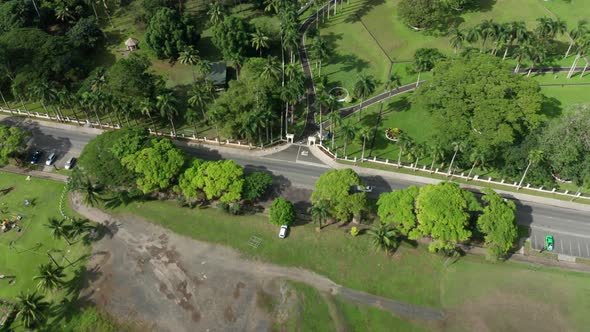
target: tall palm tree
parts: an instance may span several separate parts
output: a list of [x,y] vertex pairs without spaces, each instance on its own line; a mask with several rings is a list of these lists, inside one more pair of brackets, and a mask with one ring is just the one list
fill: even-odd
[[[205,120],[207,119],[205,112],[208,106],[213,100],[213,91],[210,86],[210,85],[205,82],[194,83],[189,92],[189,97],[188,102],[189,106],[195,110],[200,110],[202,115],[202,119]],[[194,125],[196,131],[196,120],[193,116],[190,120],[188,121]]]
[[56,239],[60,239],[62,238],[69,244],[67,245],[71,245],[71,242],[69,241],[70,233],[70,226],[65,223],[65,220],[61,219],[49,218],[47,223],[46,225],[51,231],[52,236]]
[[466,34],[465,35],[465,41],[470,42],[468,43],[473,44],[477,42],[481,37],[481,33],[480,29],[476,26],[467,30]]
[[80,97],[80,101],[83,106],[84,109],[88,109],[93,111],[95,114],[95,116],[100,127],[102,128],[103,126],[99,116],[97,104],[98,100],[97,93],[91,93],[87,91],[82,93]]
[[57,6],[55,9],[55,15],[56,19],[62,22],[68,21],[72,21],[74,18],[74,16],[70,11],[68,7],[62,4],[62,5]]
[[413,143],[413,139],[403,132],[400,132],[398,136],[398,140],[397,142],[399,146],[398,161],[397,163],[399,168],[401,165],[401,158],[404,150],[409,148]]
[[280,66],[276,57],[272,56],[268,55],[270,56],[267,56],[266,60],[262,68],[261,75],[262,78],[268,79],[272,78],[277,80],[280,78],[281,70]]
[[[322,36],[318,36],[313,39],[310,49],[313,55],[316,59],[316,68],[318,68],[318,76],[321,77],[322,61],[329,56],[329,50],[326,40],[320,37]],[[319,68],[318,66],[319,63]]]
[[264,11],[269,12],[273,12],[276,14],[278,14],[281,8],[282,2],[281,0],[265,0],[264,2],[265,6]]
[[383,250],[388,253],[390,250],[395,249],[398,245],[398,234],[396,230],[392,226],[382,222],[381,222],[367,231],[367,234],[372,238],[372,242],[374,247],[379,250]]
[[344,142],[344,156],[347,156],[346,151],[348,142],[354,139],[356,135],[357,127],[349,120],[345,121],[344,121],[340,127],[340,131],[342,136],[343,136]]
[[251,45],[258,51],[259,51],[260,56],[262,56],[262,50],[266,48],[268,48],[270,39],[263,31],[258,28],[256,28],[255,32],[251,34]]
[[360,74],[357,80],[354,85],[354,93],[357,97],[361,99],[359,110],[359,114],[358,121],[362,120],[361,119],[361,115],[363,106],[364,99],[369,96],[375,91],[376,83],[374,77],[363,74]]
[[587,34],[588,32],[588,25],[587,27],[588,22],[584,20],[580,20],[577,24],[576,28],[572,29],[569,34],[570,39],[570,43],[567,50],[565,55],[564,58],[567,58],[572,48],[578,39],[582,36]]
[[519,190],[520,189],[525,178],[531,166],[535,165],[542,161],[544,152],[541,150],[532,150],[529,152],[528,159],[528,163],[523,175],[518,185]]
[[211,1],[213,2],[209,3],[209,7],[207,12],[207,16],[209,17],[210,22],[212,25],[216,25],[222,21],[225,15],[225,9],[221,1]]
[[521,63],[528,57],[529,53],[529,51],[526,45],[520,45],[516,50],[514,56],[516,60],[517,63],[514,70],[514,73],[518,73],[520,70]]
[[415,157],[414,168],[413,166],[414,172],[416,169],[420,159],[423,157],[426,152],[426,148],[423,144],[416,142],[411,147],[411,154]]
[[173,120],[174,116],[178,115],[178,109],[176,105],[176,99],[172,92],[164,92],[156,97],[156,106],[159,111],[161,116],[168,118],[172,127],[172,134],[176,137],[176,132],[174,122]]
[[320,201],[308,208],[308,213],[310,213],[313,221],[319,224],[319,228],[321,231],[322,227],[322,224],[331,216],[328,202],[324,200],[320,200]]
[[533,69],[535,65],[544,61],[546,56],[546,51],[545,47],[544,47],[538,43],[534,42],[530,43],[532,44],[527,45],[528,56],[531,62],[527,76],[530,76]]
[[156,126],[155,128],[155,123],[151,115],[154,112],[155,106],[150,98],[147,97],[140,100],[137,106],[138,110],[141,115],[147,115],[151,123],[151,124],[154,128],[154,130],[157,130]]
[[207,60],[203,59],[199,59],[196,64],[196,68],[198,73],[207,80],[209,75],[211,71],[211,62]]
[[367,127],[362,127],[359,132],[359,136],[361,137],[363,142],[362,145],[361,162],[364,161],[365,149],[366,145],[366,141],[372,137],[373,131],[371,128]]
[[338,128],[342,123],[342,120],[341,115],[333,110],[331,110],[331,112],[327,115],[327,119],[330,123],[330,129],[332,133],[332,137],[331,148],[334,149],[334,144],[335,140],[336,132]]
[[394,72],[395,73],[391,73],[390,77],[387,80],[385,84],[385,90],[389,92],[389,96],[391,96],[392,90],[398,90],[402,85],[401,81],[401,77],[399,74]]
[[189,46],[179,53],[179,57],[178,59],[181,64],[183,64],[191,66],[191,69],[193,78],[193,82],[196,82],[196,79],[194,70],[194,66],[199,62],[200,58],[198,54],[198,52],[193,46]]
[[43,264],[39,266],[39,274],[33,277],[33,281],[34,280],[38,281],[37,287],[42,291],[45,292],[53,290],[60,288],[63,284],[63,278],[66,278],[62,267],[57,266],[51,263],[47,264]]
[[456,54],[458,50],[462,48],[463,44],[466,40],[466,34],[461,30],[457,28],[455,28],[451,30],[451,32],[450,43],[453,48]]
[[98,204],[99,200],[99,195],[101,191],[101,186],[93,184],[89,177],[79,183],[80,187],[75,189],[82,193],[83,197],[83,204],[90,206],[94,206]]
[[433,170],[435,162],[444,158],[444,151],[441,145],[437,143],[436,143],[429,145],[429,150],[432,161],[430,169],[431,173]]
[[484,153],[478,149],[474,149],[470,155],[470,161],[472,162],[472,166],[467,176],[467,179],[469,179],[476,165],[479,164],[479,166],[480,170],[483,166],[486,159],[486,157],[485,153]]
[[44,300],[44,297],[36,292],[30,293],[29,292],[25,293],[21,292],[16,298],[17,306],[17,310],[16,319],[20,320],[26,328],[32,328],[45,322],[47,313],[50,307],[50,303]]
[[452,142],[452,144],[454,152],[452,159],[450,163],[448,171],[448,175],[451,175],[453,163],[454,163],[456,156],[459,153],[457,152],[462,152],[465,148],[465,143],[462,141],[454,141],[456,142]]
[[88,219],[83,219],[77,218],[72,221],[71,225],[71,229],[70,233],[72,238],[76,238],[81,235],[93,229],[93,227],[90,223]]
[[554,27],[552,19],[547,17],[536,18],[537,23],[537,27],[535,28],[535,32],[540,39],[547,39],[551,38],[552,35],[554,35]]
[[567,78],[571,78],[575,72],[575,70],[580,59],[585,57],[590,47],[590,34],[586,32],[586,34],[580,36],[576,41],[576,56],[568,74]]

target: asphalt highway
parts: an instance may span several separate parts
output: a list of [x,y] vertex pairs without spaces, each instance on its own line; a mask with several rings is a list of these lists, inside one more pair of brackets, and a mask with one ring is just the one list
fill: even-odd
[[[516,201],[518,207],[517,216],[519,224],[532,227],[531,243],[537,249],[543,248],[544,235],[550,234],[554,236],[555,242],[555,252],[562,254],[590,258],[590,213],[580,210],[569,209],[532,202]],[[192,155],[206,160],[231,159],[244,166],[247,171],[260,170],[271,172],[289,186],[306,189],[312,189],[318,177],[329,169],[326,165],[322,164],[316,159],[308,159],[304,162],[300,156],[307,155],[304,151],[308,148],[294,146],[280,153],[263,157],[257,157],[246,154],[221,153],[208,147],[190,147],[185,145],[181,147]],[[71,156],[77,157],[89,140],[96,136],[76,127],[56,128],[26,124],[20,123],[32,131],[32,138],[29,143],[31,152],[34,149],[42,149],[47,157],[48,152],[56,152],[58,156],[57,167],[61,168],[67,159]],[[403,188],[412,185],[424,185],[394,178],[394,174],[387,178],[380,176],[371,175],[371,169],[367,171],[361,174],[366,184],[375,188],[371,195],[376,198],[380,193]],[[9,118],[0,121],[2,123],[19,124],[20,119]],[[43,157],[41,162],[46,161]]]

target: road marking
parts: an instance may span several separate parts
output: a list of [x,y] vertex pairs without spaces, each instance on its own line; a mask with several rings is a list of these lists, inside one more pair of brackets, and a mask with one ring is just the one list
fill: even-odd
[[539,226],[534,226],[530,225],[533,230],[539,230],[557,234],[568,235],[574,237],[581,238],[590,239],[590,235],[585,235],[573,233],[572,232],[560,231],[550,228]]
[[297,155],[296,153],[296,158],[295,162],[299,161],[298,160],[299,154],[301,149],[301,145],[299,145]]

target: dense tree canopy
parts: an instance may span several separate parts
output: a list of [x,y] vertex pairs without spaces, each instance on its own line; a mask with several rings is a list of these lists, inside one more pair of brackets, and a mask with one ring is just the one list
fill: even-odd
[[416,102],[429,110],[432,115],[434,124],[433,139],[440,143],[447,151],[451,151],[452,142],[464,142],[469,149],[476,149],[489,157],[496,156],[508,147],[519,141],[533,129],[537,128],[544,119],[541,110],[542,95],[538,83],[528,78],[513,74],[509,67],[496,58],[488,55],[478,54],[470,54],[465,56],[441,61],[435,67],[435,75],[433,79],[419,88],[415,97]]
[[433,28],[443,20],[444,20],[447,14],[446,9],[440,2],[439,0],[401,0],[398,5],[398,12],[399,16],[405,23],[414,28],[424,29]]
[[235,202],[241,199],[242,188],[244,183],[243,174],[243,167],[237,164],[232,160],[223,160],[212,162],[202,162],[197,160],[193,162],[192,166],[186,170],[179,180],[180,187],[184,195],[188,198],[192,198],[197,197],[198,192],[202,191],[209,200],[214,199],[218,199],[225,203]]
[[512,247],[518,235],[515,213],[516,209],[515,203],[509,200],[505,200],[491,189],[485,189],[483,199],[486,203],[483,210],[483,214],[479,216],[477,223],[479,231],[483,233],[485,237],[485,241],[488,248],[488,259],[496,260],[507,254]]
[[16,127],[11,127],[0,125],[0,167],[8,164],[10,158],[23,151],[26,147],[26,143],[29,133],[20,128]]
[[[112,95],[124,99],[134,99],[138,100],[145,98],[153,97],[157,89],[163,87],[163,82],[156,76],[150,73],[150,61],[146,56],[133,53],[126,59],[121,59],[108,69],[106,73],[106,84],[104,87],[107,92]],[[95,77],[89,77],[89,80],[93,80]]]
[[137,183],[138,188],[145,193],[150,193],[155,191],[168,189],[179,175],[185,162],[185,157],[183,152],[174,146],[169,139],[152,139],[150,146],[136,152],[123,158],[122,163],[127,169],[138,174]]
[[270,208],[269,214],[269,218],[270,222],[276,225],[292,225],[295,220],[295,210],[293,204],[289,201],[283,198],[276,198],[273,202]]
[[415,186],[411,186],[402,190],[398,190],[387,193],[381,194],[377,203],[378,209],[377,213],[382,223],[390,224],[394,226],[402,235],[407,236],[412,229],[416,227],[417,222],[415,208],[415,201],[419,193],[419,188]]
[[311,197],[312,204],[320,204],[320,202],[324,202],[328,204],[331,215],[342,221],[348,221],[352,217],[359,214],[362,211],[366,209],[367,203],[367,194],[364,192],[356,192],[357,185],[364,185],[357,173],[350,169],[342,169],[340,170],[331,170],[321,175],[316,182],[314,191]]
[[178,12],[172,9],[163,7],[157,10],[149,22],[146,33],[146,42],[150,48],[154,51],[159,58],[166,58],[175,61],[178,57],[180,52],[187,48],[190,45],[196,45],[200,37],[195,26],[190,23],[186,18],[181,18]]
[[471,216],[470,212],[482,209],[472,193],[463,190],[455,183],[444,182],[437,185],[429,185],[421,188],[416,200],[416,208],[418,220],[418,226],[410,232],[409,237],[413,239],[417,239],[424,236],[428,236],[432,238],[432,242],[429,246],[429,251],[439,251],[448,252],[453,251],[458,243],[468,240],[472,233],[468,228],[469,222]]
[[572,108],[567,110],[558,118],[549,123],[542,136],[541,149],[545,151],[550,166],[557,176],[564,180],[573,180],[576,184],[590,187],[590,106],[586,105],[577,105]]
[[74,47],[79,48],[86,50],[93,50],[99,41],[101,41],[103,34],[94,17],[81,18],[67,33],[67,36],[69,41]]
[[215,44],[222,52],[224,59],[232,61],[237,56],[244,56],[250,44],[249,41],[249,35],[252,31],[251,28],[246,20],[233,16],[226,16],[223,20],[214,26],[214,30],[213,41]]
[[261,198],[272,184],[273,180],[271,175],[267,173],[263,172],[254,172],[244,177],[244,183],[242,191],[242,198],[248,200],[252,201]]

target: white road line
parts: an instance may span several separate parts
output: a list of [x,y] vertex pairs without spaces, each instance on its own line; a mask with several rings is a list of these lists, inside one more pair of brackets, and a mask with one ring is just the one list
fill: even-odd
[[539,230],[555,234],[569,235],[570,236],[580,238],[590,239],[590,235],[585,235],[564,231],[559,231],[555,229],[539,226],[532,226],[530,227],[534,230]]
[[299,156],[299,154],[301,149],[301,145],[299,145],[298,150],[296,157],[295,163],[296,161],[297,163]]

